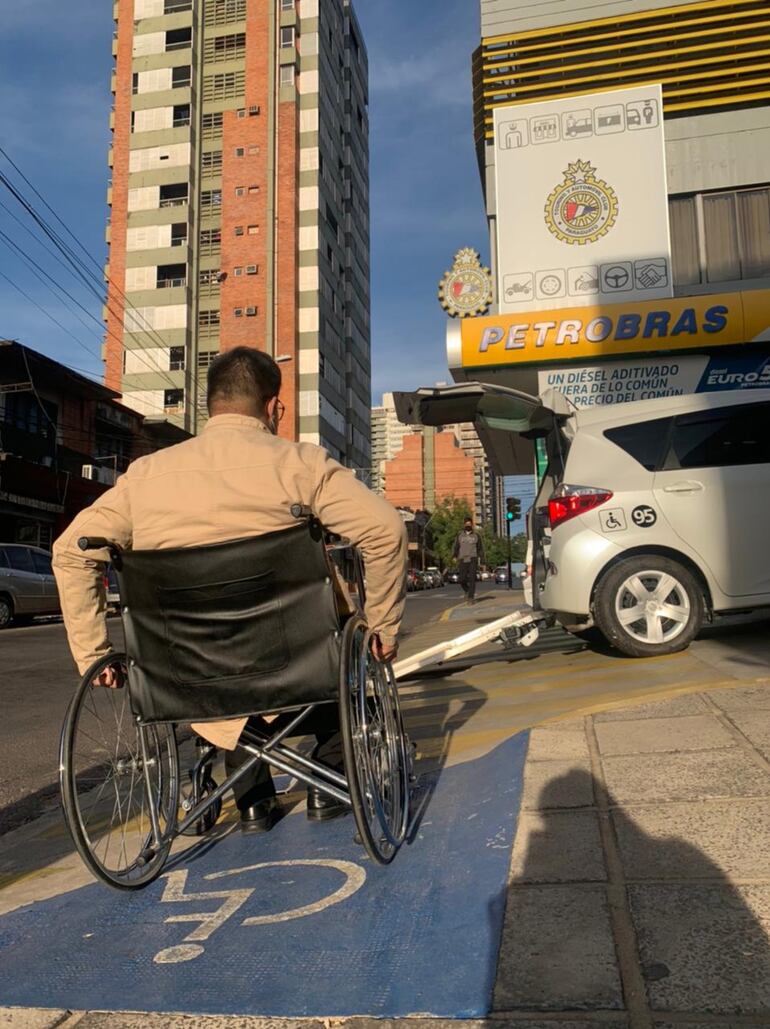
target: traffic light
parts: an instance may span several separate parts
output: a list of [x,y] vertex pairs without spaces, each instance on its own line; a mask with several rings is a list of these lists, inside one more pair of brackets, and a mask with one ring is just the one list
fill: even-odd
[[506,520],[510,522],[518,521],[521,516],[521,502],[519,498],[509,497],[506,500]]

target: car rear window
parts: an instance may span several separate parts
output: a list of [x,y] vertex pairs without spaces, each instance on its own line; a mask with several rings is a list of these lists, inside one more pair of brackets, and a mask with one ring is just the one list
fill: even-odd
[[770,404],[754,404],[723,408],[679,416],[676,420],[666,467],[687,469],[770,463]]
[[31,551],[36,573],[51,576],[53,575],[51,557],[45,554]]
[[627,453],[648,471],[656,471],[661,467],[666,453],[670,429],[673,419],[669,417],[619,426],[605,430],[604,436]]
[[0,547],[0,568],[8,568],[9,565],[4,548]]

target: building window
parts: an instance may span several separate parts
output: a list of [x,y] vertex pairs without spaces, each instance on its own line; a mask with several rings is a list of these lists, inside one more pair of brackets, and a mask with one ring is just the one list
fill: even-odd
[[188,11],[192,10],[192,0],[164,0],[164,15],[166,15]]
[[258,145],[253,145],[248,147],[248,153],[252,156],[260,154],[260,149]]
[[295,29],[291,26],[282,26],[280,29],[280,46],[282,49],[294,47],[295,45]]
[[206,26],[216,26],[228,24],[244,20],[246,16],[246,0],[211,0],[205,4],[204,14]]
[[235,196],[239,197],[243,197],[246,193],[246,188],[241,186],[235,188]]
[[234,267],[233,271],[234,277],[238,277],[242,276],[243,272],[243,268],[240,266],[236,266],[238,267]]
[[716,283],[770,277],[770,187],[761,187],[686,197],[672,197],[669,202],[674,273],[674,281],[677,286],[703,282]]
[[189,48],[192,44],[192,28],[190,27],[166,30],[165,39],[165,48],[166,52]]
[[246,275],[254,275],[258,274],[258,265],[248,265],[245,269]]
[[220,273],[218,269],[206,269],[199,272],[199,284],[203,286],[208,285],[218,285],[219,281],[218,277]]
[[156,288],[174,288],[186,286],[186,264],[181,263],[172,265],[161,265],[157,267]]
[[213,139],[221,136],[223,124],[223,116],[222,112],[209,113],[203,114],[201,123],[203,139]]
[[170,348],[169,355],[169,371],[183,371],[185,368],[185,346],[175,346]]
[[207,207],[216,206],[221,206],[222,198],[222,194],[221,189],[217,189],[213,190],[201,191],[201,206]]
[[204,47],[204,58],[207,63],[215,63],[242,59],[245,51],[245,33],[238,33],[231,35],[222,35],[206,40]]
[[245,88],[245,71],[233,71],[204,76],[203,101],[208,101],[232,99],[242,96]]
[[199,351],[197,361],[198,368],[204,369],[209,367],[212,362],[218,355],[219,351]]
[[249,225],[247,231],[249,235],[254,235],[258,234],[259,230],[259,225]]
[[200,246],[202,251],[210,255],[219,253],[221,242],[221,228],[218,227],[213,229],[203,229],[200,233]]
[[293,87],[295,82],[295,69],[293,65],[283,65],[280,69],[280,87]]
[[178,389],[168,389],[164,390],[164,408],[168,411],[176,411],[184,408],[184,389]]
[[138,73],[134,72],[132,76],[132,94],[137,95],[139,91],[139,78]]
[[242,226],[235,226],[234,229],[234,234],[237,236],[243,236],[244,234],[244,227]]
[[172,68],[172,88],[186,88],[191,86],[191,68],[190,65]]
[[201,166],[204,173],[221,170],[222,166],[222,151],[209,151],[203,153],[201,157]]
[[177,183],[160,186],[159,197],[159,207],[164,208],[187,205],[189,188],[188,183]]
[[281,0],[281,10],[285,11],[289,11],[294,10],[295,6],[295,0]]
[[241,308],[235,308],[233,312],[235,317],[239,318],[243,316],[243,309]]
[[245,147],[236,147],[234,151],[235,157],[240,158],[245,156]]
[[171,225],[171,246],[186,246],[188,239],[188,230],[187,223],[179,223]]
[[188,104],[174,106],[173,110],[172,123],[173,127],[185,127],[190,125],[190,105]]
[[199,311],[198,324],[201,327],[208,327],[219,326],[220,322],[220,312],[216,309],[204,310]]

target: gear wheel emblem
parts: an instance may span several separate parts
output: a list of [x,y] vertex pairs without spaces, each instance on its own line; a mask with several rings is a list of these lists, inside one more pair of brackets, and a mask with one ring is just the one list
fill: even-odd
[[549,194],[545,206],[545,221],[550,232],[559,240],[571,245],[584,245],[595,242],[607,234],[615,225],[619,211],[617,196],[613,188],[596,175],[596,169],[587,161],[578,160],[569,164],[564,173],[564,180]]

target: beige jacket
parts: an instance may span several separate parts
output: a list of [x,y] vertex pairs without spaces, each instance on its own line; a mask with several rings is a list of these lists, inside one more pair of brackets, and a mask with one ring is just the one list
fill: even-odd
[[[79,536],[105,537],[125,548],[158,549],[204,545],[282,530],[297,524],[289,509],[295,502],[308,506],[327,529],[350,539],[363,553],[367,578],[366,618],[387,644],[397,638],[405,597],[406,537],[402,518],[388,502],[372,493],[320,447],[305,443],[296,444],[272,435],[258,419],[232,414],[213,416],[199,436],[136,461],[109,491],[78,515],[53,546],[53,564],[70,646],[81,675],[97,659],[111,651],[105,616],[106,605],[100,561],[110,560],[106,551],[85,554],[76,546]],[[215,745],[232,749],[246,721],[240,719],[194,727]]]

